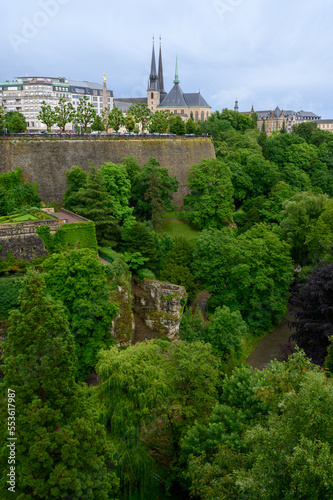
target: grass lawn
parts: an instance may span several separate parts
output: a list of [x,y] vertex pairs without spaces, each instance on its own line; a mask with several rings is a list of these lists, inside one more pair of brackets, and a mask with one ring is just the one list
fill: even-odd
[[31,212],[27,213],[19,213],[11,215],[5,216],[1,216],[0,219],[0,224],[12,223],[30,221],[44,220],[48,220],[54,218],[49,215],[38,210],[31,210]]
[[163,234],[167,233],[173,236],[183,236],[184,238],[191,239],[196,238],[199,234],[201,232],[193,228],[187,223],[181,219],[167,219],[162,221],[158,229],[159,234]]

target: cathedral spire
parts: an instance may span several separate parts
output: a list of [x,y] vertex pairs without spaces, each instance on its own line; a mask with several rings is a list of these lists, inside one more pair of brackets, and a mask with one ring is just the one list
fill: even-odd
[[161,36],[159,40],[160,41],[159,46],[159,58],[158,73],[159,87],[161,92],[164,93],[164,87],[163,68],[162,60],[161,41]]
[[158,76],[156,70],[156,63],[154,45],[154,36],[153,38],[152,57],[151,64],[151,68],[148,86],[148,90],[159,90],[159,85]]
[[175,77],[174,83],[177,84],[181,83],[180,82],[178,72],[178,58],[176,55],[176,62]]
[[234,109],[235,112],[239,112],[238,100],[237,97],[236,97]]

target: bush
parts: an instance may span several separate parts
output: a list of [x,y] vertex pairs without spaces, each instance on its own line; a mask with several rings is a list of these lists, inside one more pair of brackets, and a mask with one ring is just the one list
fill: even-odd
[[148,279],[155,279],[155,275],[151,270],[146,268],[143,268],[138,271],[137,275],[139,279],[139,280]]

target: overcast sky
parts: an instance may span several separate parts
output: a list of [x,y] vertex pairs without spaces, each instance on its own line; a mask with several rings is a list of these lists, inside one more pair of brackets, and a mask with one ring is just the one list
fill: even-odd
[[282,109],[312,111],[324,118],[333,118],[332,86],[333,82],[332,74],[333,2],[328,0],[171,0],[162,3],[155,0],[93,0],[17,0],[2,2],[0,24],[0,82],[24,75],[35,76],[63,76],[67,78],[103,83],[102,73],[106,74],[108,88],[112,89],[116,97],[145,96],[150,68],[152,39],[154,33],[156,49],[161,35],[165,90],[170,90],[173,84],[176,54],[178,58],[180,85],[184,92],[200,92],[213,109],[233,108],[237,96],[241,111],[250,110],[252,103],[255,110],[274,109],[277,105]]

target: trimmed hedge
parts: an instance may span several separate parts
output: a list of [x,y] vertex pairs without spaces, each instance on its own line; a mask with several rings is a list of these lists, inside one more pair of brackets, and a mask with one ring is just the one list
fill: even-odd
[[56,231],[54,235],[50,235],[50,229],[47,225],[36,229],[37,234],[41,237],[48,252],[51,253],[59,253],[68,250],[84,248],[88,248],[97,251],[98,249],[95,228],[95,224],[91,221],[88,222],[72,223],[65,224]]
[[99,247],[98,250],[99,255],[106,260],[111,263],[117,260],[121,260],[125,262],[123,254],[118,253],[113,250],[112,248],[108,247]]

